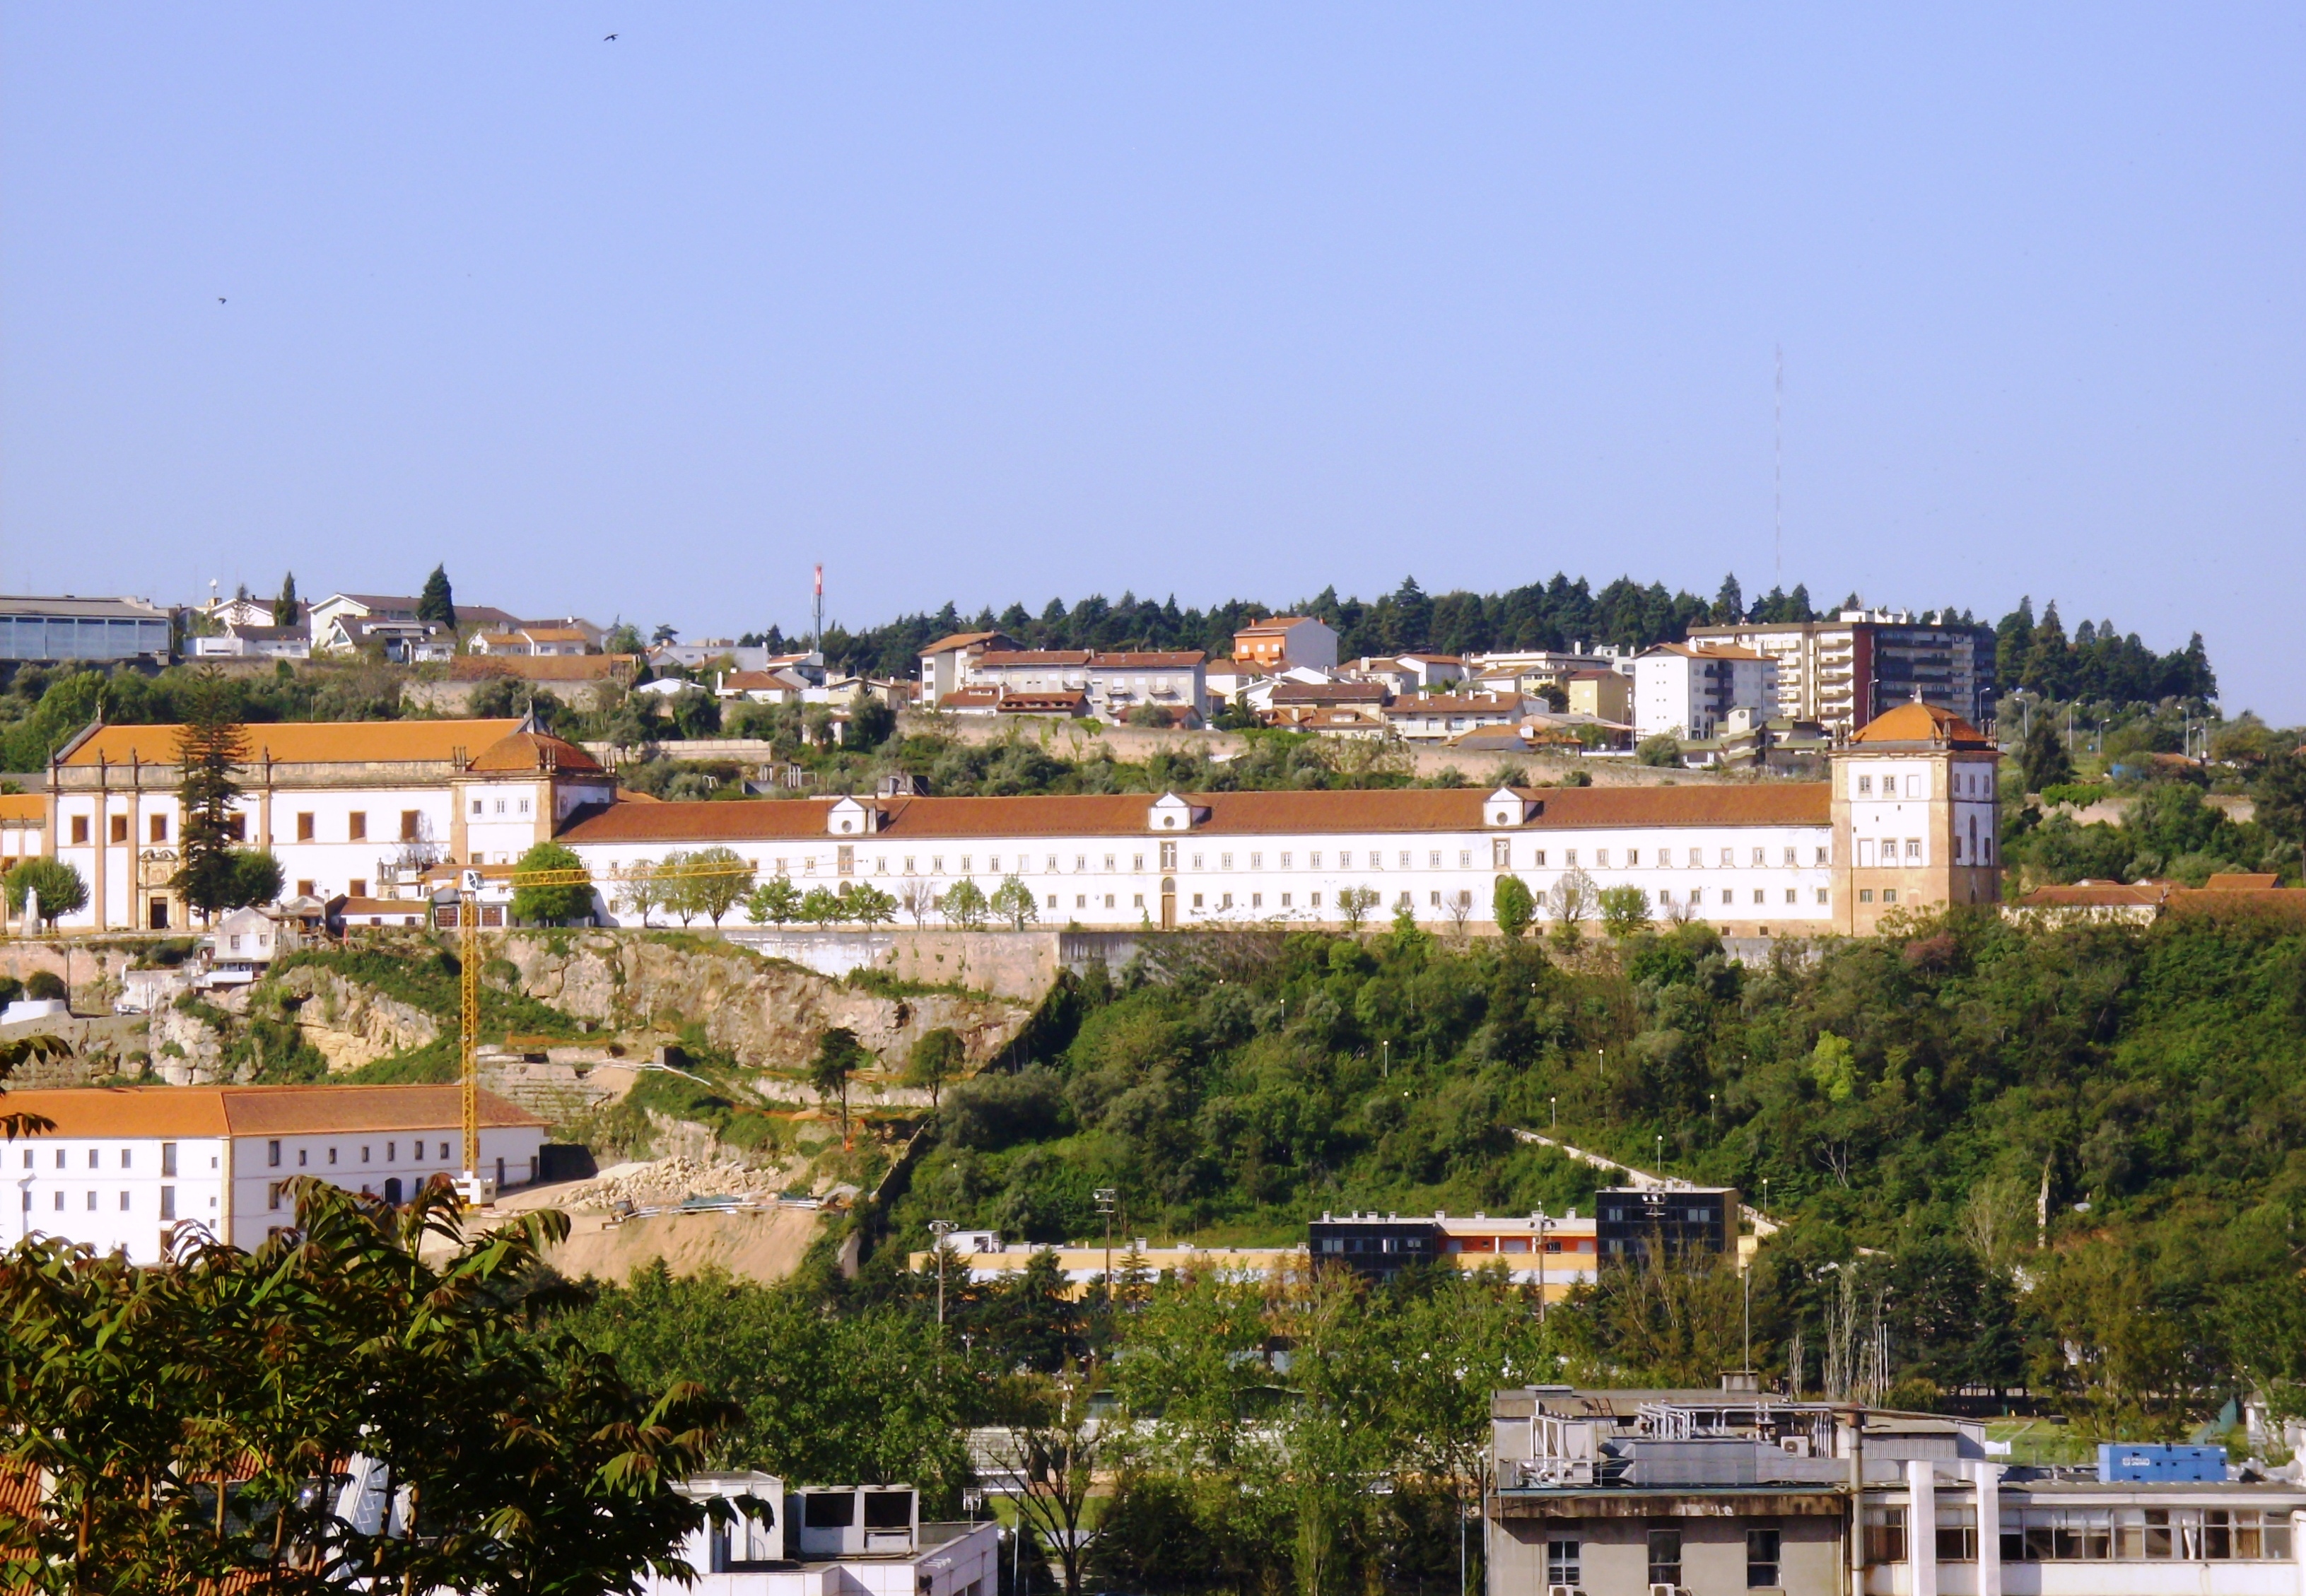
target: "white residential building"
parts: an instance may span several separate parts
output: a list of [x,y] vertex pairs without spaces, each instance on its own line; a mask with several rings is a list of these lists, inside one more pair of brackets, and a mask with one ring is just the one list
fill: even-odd
[[[55,1128],[0,1148],[0,1165],[17,1191],[16,1201],[0,1204],[0,1232],[11,1243],[40,1233],[125,1254],[132,1264],[160,1261],[178,1225],[197,1225],[217,1239],[250,1250],[295,1221],[290,1180],[307,1175],[397,1203],[406,1200],[434,1176],[453,1176],[463,1169],[460,1088],[455,1086],[146,1086],[15,1090],[7,1095],[9,1111],[41,1116]],[[481,1094],[481,1172],[510,1188],[536,1179],[545,1122],[491,1092]]]
[[1206,694],[1204,654],[1200,651],[1155,652],[1116,652],[987,649],[963,658],[961,689],[994,690],[1004,701],[1017,697],[1038,702],[1085,701],[1089,714],[1118,721],[1138,708],[1165,710],[1181,721],[1199,721]]
[[778,1477],[753,1472],[695,1475],[674,1488],[694,1500],[721,1502],[730,1510],[722,1520],[698,1527],[678,1551],[696,1576],[691,1582],[649,1572],[638,1588],[647,1596],[991,1596],[998,1585],[1002,1529],[997,1520],[921,1523],[917,1489],[908,1485],[796,1487],[789,1489]]
[[1634,726],[1638,738],[1663,735],[1687,739],[1711,738],[1733,708],[1749,708],[1766,715],[1775,713],[1777,699],[1777,661],[1755,651],[1735,646],[1703,647],[1670,643],[1644,651],[1635,661]]

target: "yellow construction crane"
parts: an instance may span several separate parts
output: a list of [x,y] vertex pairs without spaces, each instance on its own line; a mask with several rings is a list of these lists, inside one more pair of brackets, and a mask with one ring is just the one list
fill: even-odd
[[[480,1172],[477,1043],[480,1021],[480,986],[479,898],[486,879],[484,870],[475,866],[461,870],[458,915],[461,1000],[460,1071],[464,1172],[459,1189],[467,1204],[481,1204],[486,1191]],[[594,885],[594,878],[588,868],[514,871],[507,880],[510,888]],[[652,880],[663,881],[755,874],[755,866],[740,862],[652,867]]]

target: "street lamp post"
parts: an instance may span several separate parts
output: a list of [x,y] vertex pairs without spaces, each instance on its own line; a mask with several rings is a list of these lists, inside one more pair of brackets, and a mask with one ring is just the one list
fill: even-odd
[[937,1322],[941,1331],[945,1322],[945,1272],[946,1238],[958,1227],[954,1222],[933,1219],[927,1226],[932,1235],[937,1265]]
[[1113,1188],[1097,1188],[1093,1194],[1097,1208],[1105,1222],[1105,1296],[1109,1308],[1114,1299],[1112,1252],[1112,1230],[1117,1190]]
[[1542,1325],[1546,1321],[1548,1314],[1546,1256],[1548,1233],[1559,1222],[1548,1216],[1541,1208],[1533,1216],[1536,1231],[1535,1244],[1538,1259],[1540,1318]]

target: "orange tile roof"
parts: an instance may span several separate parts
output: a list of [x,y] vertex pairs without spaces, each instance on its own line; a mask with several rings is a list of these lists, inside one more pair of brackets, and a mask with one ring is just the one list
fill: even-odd
[[[283,764],[447,763],[458,747],[471,754],[488,748],[519,729],[517,719],[332,722],[284,722],[252,724],[245,727],[250,763],[260,764],[266,756]],[[115,765],[141,758],[146,764],[173,764],[178,756],[182,727],[175,725],[109,725],[98,728],[60,762],[67,767],[95,766],[100,756]]]
[[[1214,792],[1187,795],[1208,816],[1193,835],[1483,831],[1483,793],[1471,789],[1411,789],[1362,791]],[[1822,825],[1829,822],[1828,784],[1788,782],[1732,787],[1697,786],[1536,789],[1530,828],[1595,829],[1667,826]],[[900,845],[915,839],[956,840],[1079,835],[1147,836],[1150,794],[879,799],[884,825],[870,839]],[[616,805],[568,828],[559,840],[570,844],[730,842],[826,838],[829,799],[670,802],[649,807]]]
[[1851,738],[1855,744],[1911,744],[1950,748],[1986,750],[1994,747],[1986,735],[1958,714],[1917,700],[1900,704],[1872,720]]
[[1088,650],[988,650],[978,657],[978,665],[979,669],[1054,668],[1088,665],[1092,656]]
[[955,633],[924,645],[918,652],[925,654],[940,653],[982,644],[1011,642],[1004,634],[995,631]]
[[1235,636],[1265,632],[1281,632],[1304,623],[1311,618],[1294,616],[1275,616],[1246,624],[1236,630]]
[[2280,877],[2276,874],[2217,873],[2208,876],[2203,891],[2243,891],[2277,888]]
[[47,810],[47,797],[39,793],[18,793],[14,794],[0,794],[0,821],[24,823],[44,823]]
[[1204,651],[1186,651],[1120,652],[1100,653],[1093,657],[1091,663],[1101,669],[1132,669],[1182,668],[1205,663]]
[[[456,1085],[320,1085],[279,1086],[140,1086],[16,1090],[2,1098],[10,1112],[37,1114],[56,1126],[46,1136],[94,1138],[260,1136],[457,1128],[461,1122],[461,1092]],[[545,1121],[485,1089],[480,1095],[480,1122],[483,1127],[543,1127]]]
[[602,768],[593,756],[576,745],[550,734],[517,731],[495,742],[474,758],[469,769],[478,773],[506,773],[544,771],[549,764],[559,771],[579,774],[601,772]]

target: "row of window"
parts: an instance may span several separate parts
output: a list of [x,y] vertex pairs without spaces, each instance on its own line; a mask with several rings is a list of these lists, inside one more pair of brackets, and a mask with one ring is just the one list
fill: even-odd
[[[1746,1533],[1747,1560],[1746,1588],[1758,1590],[1781,1589],[1782,1532],[1775,1529],[1749,1529]],[[1682,1532],[1678,1528],[1659,1528],[1647,1531],[1648,1583],[1679,1587],[1684,1583]],[[1551,1538],[1546,1545],[1547,1585],[1576,1588],[1582,1583],[1582,1541],[1574,1538]]]
[[[177,1218],[176,1188],[164,1185],[158,1189],[158,1217],[165,1222]],[[92,1189],[83,1192],[82,1209],[87,1212],[98,1212],[103,1208],[102,1193]],[[124,1213],[133,1211],[132,1191],[123,1190],[116,1192],[116,1210]],[[53,1192],[52,1210],[58,1213],[66,1212],[69,1206],[65,1191],[58,1190]],[[34,1196],[29,1189],[21,1191],[21,1210],[28,1215],[34,1210]],[[218,1208],[218,1198],[211,1194],[207,1204],[212,1209]]]
[[[270,1139],[267,1147],[268,1167],[284,1167],[284,1148],[281,1139]],[[410,1142],[410,1156],[413,1162],[425,1162],[425,1141],[418,1139]],[[391,1140],[385,1143],[384,1163],[389,1165],[398,1160],[399,1141]],[[295,1159],[297,1166],[310,1166],[312,1148],[298,1148]],[[451,1157],[450,1142],[443,1140],[438,1143],[438,1161],[446,1162]],[[327,1165],[335,1165],[338,1161],[338,1148],[331,1145],[325,1149]],[[371,1163],[372,1143],[360,1146],[359,1162],[363,1165]]]
[[[160,1145],[160,1172],[163,1177],[173,1178],[178,1174],[178,1143],[165,1142]],[[123,1147],[118,1149],[117,1167],[125,1170],[135,1168],[132,1148]],[[101,1148],[91,1147],[85,1151],[85,1167],[93,1170],[101,1168]],[[68,1149],[59,1147],[53,1149],[54,1168],[63,1170],[68,1167]],[[27,1148],[21,1154],[21,1167],[28,1171],[35,1168],[35,1151]],[[211,1155],[208,1165],[212,1170],[220,1166],[220,1156]]]
[[[2252,1509],[2122,1507],[2028,1507],[2004,1510],[2000,1515],[2000,1556],[2003,1562],[2183,1560],[2188,1561],[2244,1560],[2287,1561],[2292,1556],[2293,1534],[2285,1515]],[[1935,1508],[1934,1541],[1938,1561],[1976,1561],[1978,1553],[1976,1507],[1942,1505]],[[1908,1509],[1884,1506],[1866,1510],[1866,1557],[1874,1564],[1904,1562],[1908,1554]]]
[[[1983,768],[1956,768],[1952,773],[1954,797],[1986,798],[1994,796],[1991,778]],[[1926,777],[1917,773],[1906,773],[1901,796],[1899,775],[1885,772],[1879,777],[1879,796],[1883,798],[1903,798],[1918,800],[1926,795]],[[1876,796],[1876,777],[1861,772],[1855,776],[1855,796],[1861,798]]]
[[[303,810],[295,814],[294,840],[303,844],[317,841],[317,814]],[[148,842],[165,845],[170,839],[170,816],[165,813],[155,813],[148,816]],[[369,841],[368,815],[366,811],[354,811],[346,815],[346,842]],[[421,811],[401,811],[399,841],[422,841],[423,819]],[[76,815],[68,817],[72,844],[83,847],[90,844],[92,815]],[[124,814],[109,815],[108,841],[115,845],[129,843],[130,817]],[[238,813],[231,817],[231,829],[236,840],[245,836],[246,815]],[[527,815],[530,807],[529,798],[517,798],[518,813]],[[473,813],[478,816],[483,811],[483,799],[473,799]],[[506,799],[496,799],[497,813],[505,813]]]
[[[1416,870],[1420,849],[1346,849],[1306,851],[1303,868],[1315,872],[1333,867],[1326,862],[1334,856],[1336,870]],[[1517,866],[1509,839],[1493,839],[1489,869],[1551,868],[1548,849],[1532,849]],[[1708,868],[1708,849],[1692,846],[1677,860],[1675,849],[1648,849],[1650,868]],[[1035,871],[1033,855],[1009,856],[1008,870],[1017,874],[1066,875],[1063,855],[1043,854],[1041,870]],[[1613,854],[1627,869],[1644,866],[1643,848],[1591,849],[1593,868],[1613,868]],[[926,856],[929,876],[946,874],[946,855],[899,856],[897,875],[918,875]],[[1244,853],[1223,849],[1214,853],[1217,873],[1234,872]],[[1723,846],[1713,851],[1713,863],[1720,868],[1739,867],[1738,849]],[[1444,870],[1452,849],[1422,849],[1425,869]],[[1769,868],[1771,849],[1753,846],[1745,862],[1748,867]],[[1782,868],[1801,868],[1800,849],[1789,845],[1778,849]],[[1278,850],[1273,856],[1280,871],[1299,869],[1296,850]],[[1262,850],[1244,850],[1248,871],[1265,871],[1268,855]],[[1187,856],[1191,871],[1209,873],[1210,853],[1197,851]],[[1455,869],[1475,869],[1474,849],[1455,849]],[[1093,855],[1072,855],[1071,874],[1091,874]],[[1179,869],[1179,857],[1174,844],[1162,845],[1162,870]],[[958,875],[978,874],[975,854],[958,855]],[[984,870],[991,875],[1004,873],[1004,855],[985,855]],[[1582,868],[1580,849],[1562,849],[1562,868]],[[1820,845],[1811,849],[1815,867],[1831,865],[1831,848]],[[790,875],[795,860],[777,857],[770,862],[775,875]],[[1102,854],[1102,873],[1119,873],[1121,854]],[[874,875],[892,874],[890,856],[877,856],[871,861]],[[840,874],[852,874],[857,863],[845,847],[839,859]],[[811,854],[798,860],[803,875],[816,874],[819,857]],[[1130,854],[1132,874],[1146,872],[1146,854]],[[1918,859],[1918,840],[1910,845]]]

